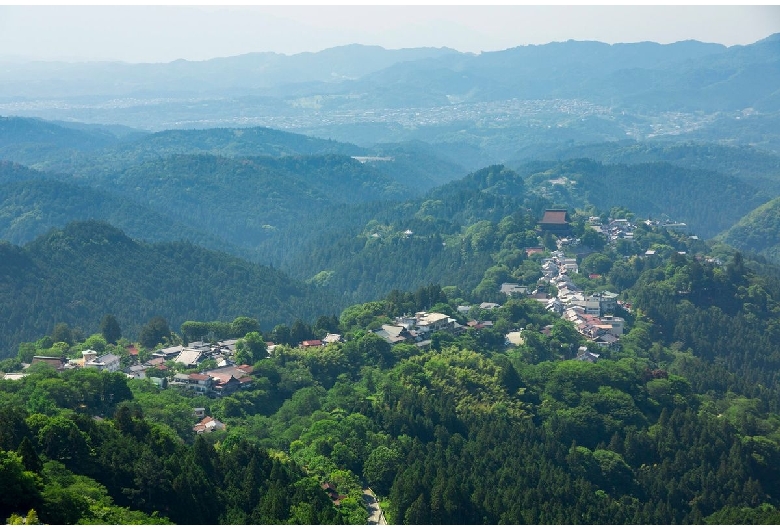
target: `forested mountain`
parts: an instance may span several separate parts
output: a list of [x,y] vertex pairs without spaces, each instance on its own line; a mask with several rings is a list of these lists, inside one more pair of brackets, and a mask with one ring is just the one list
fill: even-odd
[[[191,96],[217,93],[221,96],[266,88],[305,83],[328,83],[357,78],[400,62],[430,57],[439,57],[458,52],[445,48],[416,48],[388,50],[378,46],[367,46],[354,44],[332,48],[316,53],[301,53],[289,56],[272,52],[247,54],[201,61],[178,60],[167,64],[131,64],[115,62],[87,63],[68,63],[44,62],[4,64],[4,83],[0,96],[10,96],[23,91],[30,97],[70,97],[102,95],[114,97],[156,93],[170,96],[184,93]],[[46,83],[56,71],[58,83],[56,89]]]
[[212,155],[228,158],[265,156],[269,157],[334,155],[361,156],[370,165],[376,165],[378,171],[402,183],[415,191],[423,191],[466,174],[461,163],[465,151],[469,151],[467,164],[475,168],[481,166],[481,153],[468,145],[430,145],[417,141],[363,147],[261,127],[245,128],[190,130],[170,130],[154,134],[138,132],[113,136],[111,126],[78,127],[79,123],[62,125],[35,119],[23,118],[2,118],[0,122],[0,149],[2,160],[14,162],[40,170],[58,173],[62,179],[73,173],[77,176],[123,170],[150,161],[155,161],[174,155]]
[[[570,160],[562,163],[546,162],[528,163],[513,171],[501,166],[491,166],[428,192],[425,196],[398,204],[386,203],[327,210],[318,220],[296,226],[295,232],[280,230],[264,245],[262,252],[296,277],[329,286],[355,302],[376,298],[393,289],[413,289],[434,281],[447,285],[457,285],[469,291],[480,283],[485,268],[491,266],[493,253],[539,245],[540,237],[535,230],[545,208],[555,205],[584,210],[608,210],[614,207],[624,207],[644,217],[686,223],[686,230],[706,239],[729,227],[765,199],[765,195],[741,179],[711,171],[678,167],[667,163],[647,163],[634,165],[604,164],[589,160]],[[339,226],[339,231],[323,232],[319,226]]]
[[60,124],[32,118],[6,117],[0,119],[0,158],[42,169],[53,169],[70,173],[77,173],[92,165],[117,169],[154,159],[179,154],[210,154],[224,157],[314,155],[340,154],[349,156],[371,154],[364,149],[352,144],[348,144],[261,127],[247,128],[221,128],[194,130],[168,130],[153,134],[139,131],[126,135],[112,134],[112,127],[92,128],[75,128],[77,124]]
[[681,168],[667,163],[646,163],[633,165],[613,164],[603,164],[589,160],[570,160],[559,164],[550,164],[543,168],[537,163],[531,163],[532,170],[518,169],[528,175],[531,182],[545,187],[547,195],[555,202],[575,206],[593,205],[600,209],[621,205],[643,217],[661,218],[686,223],[689,230],[698,235],[709,238],[728,228],[745,214],[772,196],[745,180],[713,171]]
[[747,252],[758,254],[777,264],[780,264],[780,196],[760,206],[741,219],[724,233],[718,236],[718,239],[734,247]]
[[123,233],[107,224],[93,221],[70,224],[63,229],[53,231],[21,247],[2,242],[0,265],[1,312],[4,316],[0,329],[0,339],[5,356],[9,355],[18,342],[49,332],[58,321],[90,331],[106,313],[114,314],[130,334],[135,334],[143,323],[158,315],[164,316],[175,329],[186,320],[210,319],[231,319],[244,315],[257,318],[266,329],[279,323],[301,318],[312,319],[320,314],[328,314],[335,309],[334,301],[328,295],[294,281],[281,272],[183,242],[150,244],[132,240]]
[[[169,240],[185,238],[213,247],[215,241],[221,240],[242,248],[245,255],[250,255],[256,245],[275,229],[292,226],[302,218],[312,216],[331,206],[386,199],[395,199],[418,194],[379,171],[375,164],[363,164],[349,157],[338,155],[275,158],[265,157],[233,159],[204,155],[175,155],[167,158],[150,160],[117,172],[103,172],[93,169],[77,177],[39,173],[8,164],[0,168],[0,178],[7,182],[36,178],[36,182],[28,188],[23,185],[7,186],[4,215],[10,225],[35,224],[26,233],[37,234],[50,227],[36,211],[45,206],[47,199],[60,200],[52,195],[56,189],[65,193],[54,215],[65,221],[95,218],[121,222],[123,226],[142,237],[155,241],[164,233]],[[134,204],[139,205],[137,214],[148,212],[160,219],[172,220],[141,235],[136,228],[145,221],[127,219]],[[117,197],[116,211],[108,211],[111,197]],[[67,181],[47,186],[41,178]],[[79,187],[86,193],[79,198],[74,197]]]
[[341,230],[328,233],[317,229],[313,221],[299,228],[304,234],[295,246],[284,244],[289,233],[278,233],[268,246],[288,248],[287,253],[280,256],[280,267],[297,277],[326,286],[354,302],[373,299],[395,289],[414,289],[433,282],[445,285],[458,285],[470,291],[478,284],[491,261],[490,254],[499,248],[507,233],[497,236],[499,222],[509,223],[504,230],[531,231],[514,243],[521,246],[535,246],[539,240],[533,229],[545,203],[534,195],[525,193],[525,183],[520,175],[501,166],[491,166],[429,192],[424,197],[403,202],[366,205],[357,208],[347,207],[325,213],[316,225],[339,226]]
[[[91,162],[93,166],[121,168],[177,154],[200,154],[234,158],[266,156],[276,158],[294,156],[317,156],[338,155],[360,157],[370,160],[378,158],[376,172],[393,179],[413,190],[425,190],[461,176],[465,172],[455,160],[444,161],[440,152],[420,142],[368,147],[328,140],[261,127],[235,129],[171,130],[149,135],[138,141],[124,144],[114,149],[104,151],[98,159]],[[75,172],[83,172],[84,168],[74,167]]]
[[99,129],[87,130],[71,128],[38,119],[0,116],[0,160],[9,160],[28,165],[34,164],[44,160],[63,158],[67,158],[78,152],[85,152],[92,153],[106,147],[115,145],[119,142],[118,138],[109,132]]
[[315,215],[336,204],[348,204],[400,197],[411,193],[398,183],[378,172],[374,167],[341,155],[270,158],[261,157],[232,159],[205,155],[175,155],[164,159],[146,162],[116,173],[84,176],[80,182],[88,183],[100,189],[110,190],[235,244],[251,248],[266,238],[269,231],[294,225],[303,217]]
[[[153,134],[138,132],[112,134],[112,127],[81,129],[28,118],[5,118],[0,121],[0,160],[12,161],[42,170],[79,176],[121,171],[139,165],[175,155],[212,155],[227,158],[255,157],[322,156],[333,155],[362,156],[364,161],[375,167],[373,172],[396,181],[414,193],[420,193],[465,174],[458,152],[463,150],[462,146],[429,146],[422,142],[407,142],[369,147],[333,141],[261,127],[247,128],[223,128],[192,130],[169,130]],[[478,168],[481,155],[474,152],[468,164]]]
[[[169,216],[110,193],[49,178],[39,178],[31,180],[4,182],[9,173],[0,168],[0,238],[19,245],[29,242],[52,229],[61,227],[72,221],[96,219],[108,222],[121,229],[131,237],[151,242],[184,240],[192,241],[212,250],[220,250],[235,255],[250,255],[248,251],[180,222]],[[35,172],[33,176],[46,176]]]

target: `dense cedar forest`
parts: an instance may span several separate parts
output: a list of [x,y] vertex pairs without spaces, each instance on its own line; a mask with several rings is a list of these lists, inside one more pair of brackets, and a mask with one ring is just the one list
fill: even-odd
[[[370,487],[390,524],[780,524],[780,267],[777,248],[777,157],[769,152],[705,143],[619,142],[550,146],[515,154],[515,163],[479,167],[473,148],[453,143],[396,142],[369,148],[261,128],[146,132],[68,127],[30,119],[2,118],[0,127],[0,235],[0,376],[0,425],[0,520],[11,523],[88,524],[365,524],[369,515],[363,490]],[[161,347],[238,338],[229,359],[249,377],[235,393],[210,397],[177,384],[173,374],[199,374],[218,367],[214,357],[189,365],[173,359],[148,367],[144,380],[93,368],[58,370],[35,358],[81,359],[84,351],[117,355],[122,370],[148,362]],[[616,292],[626,330],[615,347],[599,346],[542,301],[501,292],[502,284],[514,283],[531,293],[555,295],[559,287],[541,280],[543,262],[559,249],[580,267],[567,278],[587,293]],[[419,311],[447,314],[461,331],[434,331],[428,341],[388,342],[374,331]],[[539,220],[548,208],[567,209],[570,227],[566,237],[539,230]],[[196,435],[196,408],[226,426]],[[631,224],[630,236],[607,236],[614,220]],[[301,344],[335,334],[342,340],[313,348]],[[575,359],[580,346],[599,356],[593,363]]]

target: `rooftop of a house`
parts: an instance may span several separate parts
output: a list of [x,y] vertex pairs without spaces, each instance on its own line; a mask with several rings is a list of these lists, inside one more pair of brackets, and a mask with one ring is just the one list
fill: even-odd
[[193,431],[199,434],[203,432],[209,432],[219,430],[223,430],[226,428],[225,424],[208,416],[204,418],[193,427]]
[[228,381],[232,378],[239,379],[246,376],[247,374],[251,372],[252,368],[242,364],[244,368],[237,366],[228,366],[207,371],[206,374],[223,383]]
[[542,219],[540,223],[547,224],[567,224],[566,216],[568,211],[564,210],[546,210]]
[[417,326],[424,326],[431,325],[450,318],[449,316],[441,313],[418,313]]
[[197,363],[201,356],[202,352],[196,349],[187,348],[182,350],[180,354],[176,357],[175,362],[181,363],[185,365],[193,365]]
[[322,340],[322,342],[328,344],[332,343],[341,342],[342,338],[343,337],[339,334],[333,333],[328,333]]

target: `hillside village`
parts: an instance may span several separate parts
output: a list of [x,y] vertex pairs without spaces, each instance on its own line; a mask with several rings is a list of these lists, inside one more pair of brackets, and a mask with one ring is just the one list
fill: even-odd
[[[570,236],[568,211],[559,209],[546,211],[539,223],[540,233],[548,232],[556,235],[557,250],[540,259],[540,276],[535,286],[504,282],[497,291],[506,299],[526,297],[542,303],[546,310],[571,323],[581,336],[581,343],[589,343],[594,346],[578,345],[576,352],[573,345],[566,358],[589,363],[597,362],[604,351],[619,351],[621,336],[628,331],[625,319],[618,314],[631,313],[631,305],[618,299],[618,294],[607,290],[587,292],[575,284],[570,275],[580,274],[580,262],[592,251]],[[218,399],[253,387],[253,365],[237,362],[236,350],[240,337],[210,342],[202,340],[156,349],[141,363],[138,349],[132,345],[128,346],[129,362],[115,353],[100,354],[92,349],[83,350],[80,359],[35,355],[31,364],[46,363],[58,370],[89,368],[110,372],[123,372],[127,378],[148,380],[161,388],[175,388],[192,395]],[[388,315],[393,321],[367,331],[391,345],[410,344],[423,351],[431,348],[433,335],[438,332],[457,336],[470,329],[476,331],[494,326],[493,321],[470,318],[477,314],[484,315],[501,308],[501,303],[483,302],[478,305],[458,305],[456,314],[451,315],[440,312],[419,311],[412,315]],[[609,244],[632,240],[637,225],[625,218],[609,219],[604,223],[600,217],[590,217],[587,224]],[[320,348],[345,341],[341,334],[328,332],[324,337],[300,341],[296,346],[301,349]],[[197,433],[226,428],[222,422],[195,412],[196,423],[192,430]],[[523,345],[524,329],[509,330],[504,336],[504,348],[509,349]],[[644,220],[646,227],[685,228],[683,224]],[[524,250],[529,256],[546,253],[543,247],[529,247]],[[265,356],[272,356],[278,344],[265,342]],[[23,373],[8,373],[3,378],[16,379],[24,377]],[[647,250],[642,257],[653,258],[655,250]],[[540,332],[549,335],[553,325],[547,325]]]

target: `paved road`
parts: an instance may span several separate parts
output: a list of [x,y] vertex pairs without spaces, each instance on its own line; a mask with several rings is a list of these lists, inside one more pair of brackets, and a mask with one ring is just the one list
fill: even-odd
[[384,515],[372,490],[368,488],[363,490],[363,499],[366,504],[369,514],[368,525],[387,525]]

